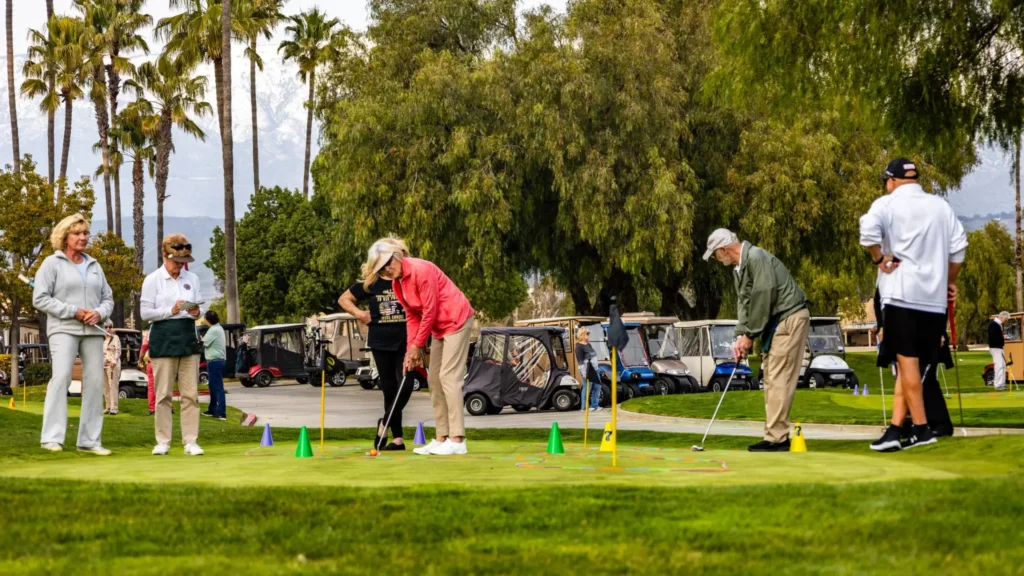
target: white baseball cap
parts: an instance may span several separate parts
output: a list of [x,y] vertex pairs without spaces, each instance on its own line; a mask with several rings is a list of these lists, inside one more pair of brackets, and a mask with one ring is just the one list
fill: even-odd
[[716,250],[739,242],[737,235],[729,230],[724,228],[719,228],[712,232],[707,241],[707,248],[703,258],[707,262]]

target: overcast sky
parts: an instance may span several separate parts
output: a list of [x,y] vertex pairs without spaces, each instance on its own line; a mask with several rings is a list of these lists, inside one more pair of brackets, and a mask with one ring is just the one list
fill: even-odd
[[[285,14],[292,14],[317,7],[356,30],[365,30],[367,23],[368,13],[365,0],[288,0],[285,5]],[[28,45],[27,37],[29,28],[42,29],[46,16],[45,0],[14,0],[14,27],[13,31],[16,55],[25,55]],[[168,8],[168,0],[148,0],[145,6],[145,12],[151,15],[155,21],[174,13]],[[523,10],[542,4],[549,4],[564,12],[566,0],[521,0],[520,5]],[[54,0],[54,9],[57,14],[78,13],[72,10],[73,0]],[[152,52],[157,52],[161,45],[151,38],[147,38]],[[283,27],[277,31],[281,33]],[[276,38],[274,44],[280,39]]]

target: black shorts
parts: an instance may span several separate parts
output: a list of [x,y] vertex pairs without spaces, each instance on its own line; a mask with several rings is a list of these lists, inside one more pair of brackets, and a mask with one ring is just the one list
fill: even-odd
[[896,360],[897,355],[907,357],[918,358],[922,367],[936,364],[947,319],[946,314],[924,312],[891,305],[884,306],[882,342],[878,360],[878,367],[886,367]]

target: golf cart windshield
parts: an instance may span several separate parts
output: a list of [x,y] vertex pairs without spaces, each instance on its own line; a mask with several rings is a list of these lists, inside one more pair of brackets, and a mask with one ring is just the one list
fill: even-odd
[[620,352],[622,364],[627,367],[640,367],[649,366],[649,362],[638,327],[630,327],[626,329],[629,337],[628,343],[624,349]]
[[734,326],[728,325],[712,325],[710,328],[710,334],[712,359],[721,360],[733,360],[734,356],[733,346],[736,339]]
[[670,324],[663,325],[649,325],[642,327],[648,340],[649,350],[653,360],[676,359],[679,357],[679,350],[676,343],[675,327]]
[[608,347],[604,330],[601,324],[597,324],[586,327],[590,335],[589,343],[594,349],[597,355],[598,362],[610,362],[610,352]]
[[812,322],[811,329],[808,339],[808,345],[811,353],[815,355],[828,354],[836,354],[844,352],[841,330],[837,323],[833,322],[828,322],[818,323]]

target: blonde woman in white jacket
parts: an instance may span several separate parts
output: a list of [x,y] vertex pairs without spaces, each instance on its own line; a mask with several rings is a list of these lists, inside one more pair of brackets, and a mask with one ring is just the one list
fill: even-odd
[[82,359],[82,402],[77,444],[78,451],[109,456],[110,451],[102,447],[101,438],[103,421],[104,363],[104,331],[98,326],[111,315],[114,305],[112,292],[99,263],[84,253],[89,240],[89,223],[82,215],[76,214],[61,221],[52,231],[51,240],[55,253],[45,259],[35,277],[33,299],[34,308],[48,315],[48,331],[52,373],[45,398],[41,444],[42,449],[58,452],[63,449],[67,425],[67,395],[76,356]]

